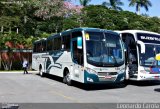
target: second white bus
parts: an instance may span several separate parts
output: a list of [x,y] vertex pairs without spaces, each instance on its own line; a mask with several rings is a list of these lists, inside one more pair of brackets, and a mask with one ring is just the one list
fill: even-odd
[[126,46],[127,51],[126,54],[126,62],[125,60],[126,66],[126,74],[125,78],[127,79],[134,80],[160,80],[160,63],[159,61],[155,59],[156,54],[159,54],[160,52],[160,34],[153,32],[138,30],[125,30],[123,31],[119,31],[117,32],[121,34],[120,35]]

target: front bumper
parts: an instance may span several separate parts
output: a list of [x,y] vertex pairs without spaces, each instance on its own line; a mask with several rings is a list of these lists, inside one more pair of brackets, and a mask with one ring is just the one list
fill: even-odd
[[84,83],[99,83],[97,84],[101,83],[99,84],[104,83],[118,83],[123,81],[124,80],[125,72],[123,73],[117,73],[117,75],[113,75],[108,78],[108,77],[103,76],[99,76],[95,74],[92,74],[86,71],[84,71]]

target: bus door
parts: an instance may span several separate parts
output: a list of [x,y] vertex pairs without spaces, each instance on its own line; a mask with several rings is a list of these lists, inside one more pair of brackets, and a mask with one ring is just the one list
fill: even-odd
[[134,75],[138,73],[138,63],[137,50],[137,46],[133,35],[128,33],[124,33],[123,35],[122,33],[122,39],[126,45],[127,49],[126,56],[126,63],[128,67],[127,68],[127,73],[128,73],[130,78],[134,78],[135,76]]
[[83,50],[82,41],[82,37],[76,37],[78,38],[73,38],[71,41],[71,51],[72,55],[73,67],[72,71],[73,73],[73,78],[74,78],[78,81],[82,81],[83,79],[83,75],[82,70],[83,72],[82,68],[83,64]]

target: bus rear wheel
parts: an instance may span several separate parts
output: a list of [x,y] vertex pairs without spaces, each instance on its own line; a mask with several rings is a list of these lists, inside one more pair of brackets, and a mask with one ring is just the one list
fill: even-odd
[[65,74],[63,80],[63,82],[70,86],[72,85],[71,75],[69,71],[67,70],[66,69]]
[[39,71],[39,75],[42,77],[44,77],[44,74],[42,70],[42,66],[40,64]]

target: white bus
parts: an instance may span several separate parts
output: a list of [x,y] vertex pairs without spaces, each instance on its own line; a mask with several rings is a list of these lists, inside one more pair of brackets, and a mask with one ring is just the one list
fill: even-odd
[[157,60],[155,60],[155,56],[160,53],[160,34],[152,32],[139,30],[126,30],[122,31],[119,31],[121,37],[126,46],[127,51],[126,54],[126,62],[125,60],[126,66],[126,74],[125,79],[136,80],[159,80],[160,78],[160,62]]
[[33,69],[38,70],[39,70],[41,76],[46,73],[61,77],[63,78],[63,82],[69,84],[67,85],[71,85],[72,81],[76,81],[82,83],[96,83],[119,82],[123,82],[124,78],[125,71],[124,52],[124,46],[119,35],[115,32],[100,29],[92,28],[77,28],[69,30],[51,36],[49,37],[45,40],[43,39],[34,43],[32,59],[33,63],[32,62],[33,68]]

